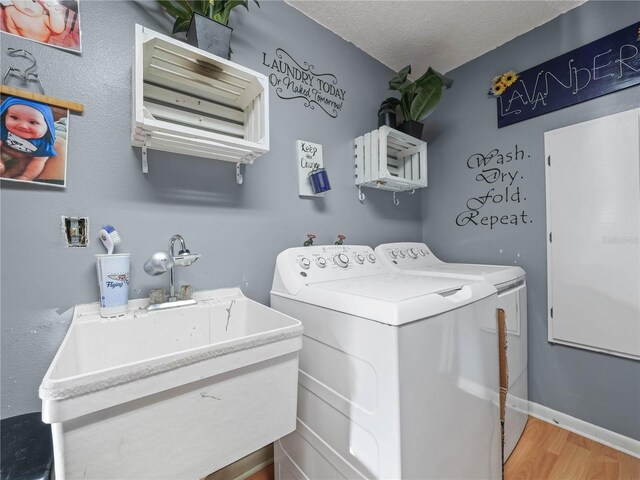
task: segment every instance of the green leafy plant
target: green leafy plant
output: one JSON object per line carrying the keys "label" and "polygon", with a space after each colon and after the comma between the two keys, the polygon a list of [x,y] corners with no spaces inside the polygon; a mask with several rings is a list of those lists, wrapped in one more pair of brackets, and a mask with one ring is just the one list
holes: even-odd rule
{"label": "green leafy plant", "polygon": [[[218,22],[224,25],[228,25],[231,12],[236,6],[244,6],[248,11],[249,7],[248,0],[158,0],[158,2],[167,13],[176,19],[173,28],[173,33],[183,32],[187,31],[192,17],[194,13],[198,13]],[[261,6],[257,0],[253,0],[259,8]]]}
{"label": "green leafy plant", "polygon": [[390,106],[399,107],[402,115],[405,122],[411,120],[420,121],[427,117],[436,107],[440,100],[443,88],[449,89],[453,85],[453,80],[441,74],[430,67],[427,70],[424,74],[414,81],[409,80],[408,76],[411,72],[411,66],[408,65],[389,81],[389,86],[390,90],[398,91],[401,95],[400,99],[393,97],[387,99],[382,103]]}

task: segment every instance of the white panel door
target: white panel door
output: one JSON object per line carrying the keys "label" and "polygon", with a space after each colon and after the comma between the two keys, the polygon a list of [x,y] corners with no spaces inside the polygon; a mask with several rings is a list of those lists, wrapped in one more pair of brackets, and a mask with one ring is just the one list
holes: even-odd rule
{"label": "white panel door", "polygon": [[545,133],[548,249],[549,341],[640,359],[640,108],[551,131]]}

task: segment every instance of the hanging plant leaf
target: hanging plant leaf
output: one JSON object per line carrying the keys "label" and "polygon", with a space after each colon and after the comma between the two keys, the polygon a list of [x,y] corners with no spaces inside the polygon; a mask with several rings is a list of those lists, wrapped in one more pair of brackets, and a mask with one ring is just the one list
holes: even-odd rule
{"label": "hanging plant leaf", "polygon": [[218,15],[224,10],[225,6],[224,2],[220,1],[216,1],[213,5],[213,10],[214,14]]}
{"label": "hanging plant leaf", "polygon": [[400,103],[400,107],[403,119],[406,120],[410,119],[410,114],[411,102],[412,98],[408,96],[403,95],[401,98]]}
{"label": "hanging plant leaf", "polygon": [[428,116],[436,107],[441,98],[442,90],[442,84],[440,78],[432,78],[427,80],[423,87],[414,98],[411,104],[410,111],[410,119],[417,121],[420,121]]}
{"label": "hanging plant leaf", "polygon": [[193,0],[193,7],[194,11],[203,15],[208,16],[207,13],[210,3],[208,0]]}
{"label": "hanging plant leaf", "polygon": [[187,31],[191,20],[190,18],[188,19],[177,18],[174,24],[173,28],[172,33],[185,32]]}
{"label": "hanging plant leaf", "polygon": [[398,89],[400,92],[402,96],[407,96],[412,98],[416,91],[420,87],[417,83],[413,82],[406,82],[402,87]]}
{"label": "hanging plant leaf", "polygon": [[175,18],[180,18],[184,19],[186,18],[190,18],[192,14],[191,10],[184,9],[186,8],[178,2],[167,0],[158,0],[159,3],[166,12],[170,15]]}
{"label": "hanging plant leaf", "polygon": [[[198,13],[224,25],[228,25],[231,12],[236,6],[243,6],[249,11],[248,0],[158,0],[158,2],[165,11],[175,19],[172,32],[175,33],[188,31],[190,23],[194,13]],[[255,4],[260,8],[260,3],[256,0],[254,0]],[[229,49],[229,57],[230,59],[231,49]]]}
{"label": "hanging plant leaf", "polygon": [[441,85],[447,88],[447,89],[451,87],[453,83],[453,80],[445,76],[440,73],[429,67],[425,73],[421,77],[416,80],[416,83],[420,85],[434,78],[436,78],[440,81]]}
{"label": "hanging plant leaf", "polygon": [[207,7],[206,16],[211,19],[212,18],[214,18],[215,12],[215,4],[211,3],[209,3]]}
{"label": "hanging plant leaf", "polygon": [[[237,6],[244,6],[247,11],[249,11],[249,4],[248,0],[226,0],[222,3],[224,3],[224,14],[223,14],[226,18],[228,23],[230,16],[231,10]],[[259,9],[260,5],[257,0],[253,0]]]}
{"label": "hanging plant leaf", "polygon": [[407,84],[407,78],[411,71],[411,67],[412,66],[408,65],[398,72],[398,74],[389,81],[389,88],[392,90],[399,90]]}
{"label": "hanging plant leaf", "polygon": [[244,6],[248,11],[248,2],[245,0],[227,0],[224,5],[220,13],[220,18],[221,18],[220,22],[226,25],[228,24],[230,18],[230,14],[233,8],[240,6]]}
{"label": "hanging plant leaf", "polygon": [[427,116],[433,111],[440,100],[443,88],[450,88],[454,81],[429,67],[426,72],[415,81],[411,81],[408,77],[411,72],[411,66],[408,65],[395,75],[389,82],[389,86],[390,90],[400,91],[401,97],[399,103],[400,111],[405,122],[410,120],[419,121]]}
{"label": "hanging plant leaf", "polygon": [[[249,4],[248,0],[194,0],[190,1],[186,0],[158,0],[158,2],[167,13],[176,19],[176,24],[174,24],[174,32],[184,31],[182,27],[182,20],[190,21],[194,11],[227,26],[229,21],[231,12],[236,6],[242,6],[249,10]],[[260,9],[260,3],[256,0],[253,1]]]}

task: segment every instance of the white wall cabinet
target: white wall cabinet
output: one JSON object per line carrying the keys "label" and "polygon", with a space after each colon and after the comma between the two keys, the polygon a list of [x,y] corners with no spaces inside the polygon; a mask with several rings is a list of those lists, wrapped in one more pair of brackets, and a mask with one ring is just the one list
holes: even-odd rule
{"label": "white wall cabinet", "polygon": [[143,171],[148,171],[146,149],[153,149],[226,161],[249,164],[269,150],[269,115],[268,82],[266,76],[162,34],[136,24],[134,61],[132,73],[133,86],[132,91],[132,144],[143,148]]}
{"label": "white wall cabinet", "polygon": [[640,353],[640,108],[551,131],[545,133],[548,249],[548,267],[549,341],[639,359]]}

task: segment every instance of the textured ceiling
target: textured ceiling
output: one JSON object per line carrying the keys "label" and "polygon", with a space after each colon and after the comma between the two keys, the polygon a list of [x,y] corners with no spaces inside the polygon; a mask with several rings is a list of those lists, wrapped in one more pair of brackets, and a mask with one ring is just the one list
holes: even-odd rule
{"label": "textured ceiling", "polygon": [[413,74],[421,74],[429,65],[443,74],[491,50],[581,4],[587,0],[511,0],[495,1],[473,0],[469,1],[455,0],[441,1],[417,0],[286,0],[289,4],[389,67],[396,71],[411,63]]}

